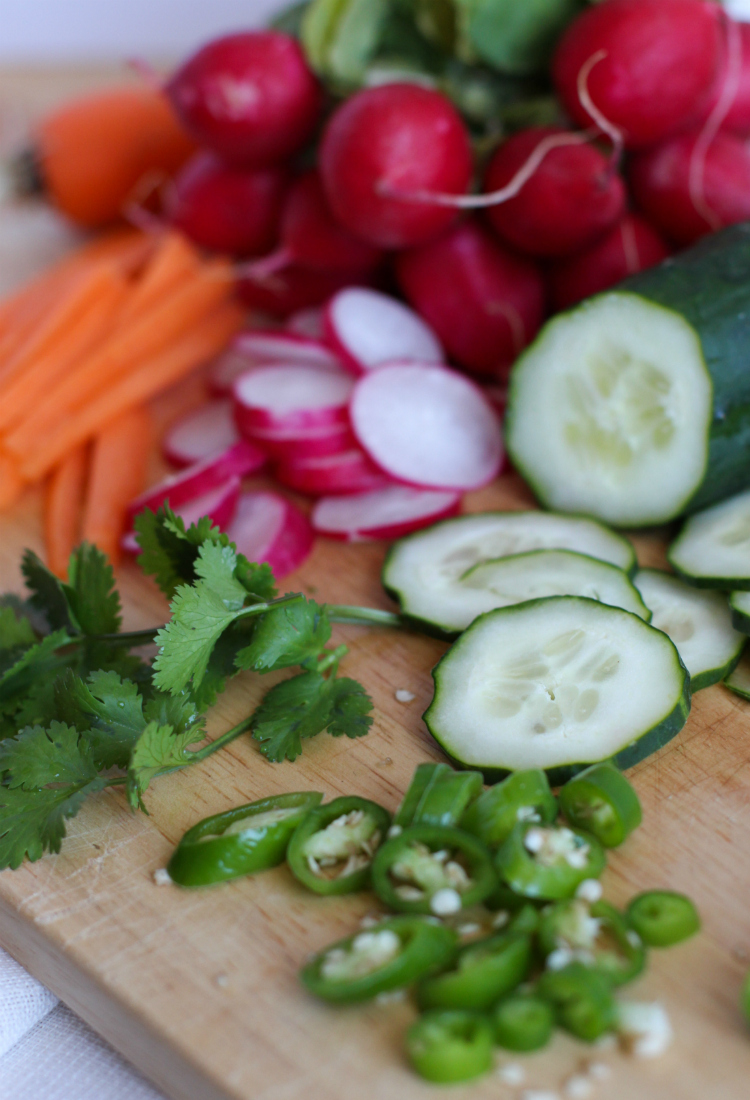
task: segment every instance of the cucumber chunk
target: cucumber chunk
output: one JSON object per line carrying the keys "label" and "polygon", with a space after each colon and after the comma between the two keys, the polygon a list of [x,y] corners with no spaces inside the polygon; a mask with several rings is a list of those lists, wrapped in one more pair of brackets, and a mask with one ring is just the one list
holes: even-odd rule
{"label": "cucumber chunk", "polygon": [[568,511],[590,513],[615,524],[639,526],[663,522],[682,513],[701,483],[707,463],[709,431],[712,420],[712,385],[697,332],[680,314],[632,292],[614,291],[594,297],[577,308],[552,320],[517,362],[512,373],[506,427],[506,443],[513,462],[545,506]]}
{"label": "cucumber chunk", "polygon": [[657,569],[645,569],[637,572],[634,583],[653,612],[652,626],[665,632],[671,638],[691,676],[691,690],[694,692],[724,679],[739,660],[747,638],[733,628],[731,611],[725,597],[717,592],[697,589],[675,577]]}
{"label": "cucumber chunk", "polygon": [[468,515],[442,522],[400,540],[393,545],[383,566],[382,583],[391,596],[399,602],[404,614],[437,627],[443,634],[454,635],[480,614],[496,606],[496,602],[460,580],[474,567],[481,563],[538,550],[556,549],[574,551],[609,563],[629,573],[636,568],[635,552],[628,540],[599,523],[586,517],[564,516],[538,511],[525,512],[500,512]]}
{"label": "cucumber chunk", "polygon": [[683,727],[690,709],[689,676],[671,639],[631,613],[586,598],[565,596],[537,600],[489,612],[473,622],[433,670],[436,692],[424,717],[431,734],[455,763],[481,770],[489,781],[512,771],[534,768],[546,769],[551,783],[562,783],[587,765],[612,758],[620,768],[630,767],[667,743]]}
{"label": "cucumber chunk", "polygon": [[750,590],[750,490],[734,496],[690,517],[669,549],[668,556],[670,563],[676,571],[691,583],[701,587]]}
{"label": "cucumber chunk", "polygon": [[732,623],[736,630],[740,631],[745,635],[750,634],[750,591],[735,591],[730,593],[729,599],[729,603],[732,616]]}
{"label": "cucumber chunk", "polygon": [[726,687],[736,694],[747,700],[750,700],[750,654],[743,657],[737,665],[727,677],[724,682]]}

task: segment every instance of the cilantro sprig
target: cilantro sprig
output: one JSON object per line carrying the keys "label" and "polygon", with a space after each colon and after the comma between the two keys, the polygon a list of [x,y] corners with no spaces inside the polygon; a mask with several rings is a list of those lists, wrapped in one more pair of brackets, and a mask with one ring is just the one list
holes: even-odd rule
{"label": "cilantro sprig", "polygon": [[[153,781],[175,770],[197,763],[248,732],[269,761],[296,760],[306,740],[326,730],[334,737],[361,738],[372,725],[372,702],[361,683],[337,674],[347,646],[329,647],[333,621],[410,628],[399,616],[373,609],[322,605],[300,593],[278,594],[270,567],[249,562],[207,517],[188,528],[166,507],[156,513],[145,511],[136,519],[141,565],[170,600],[171,618],[162,628],[122,633],[120,600],[110,563],[96,547],[82,543],[71,555],[67,583],[58,579],[31,550],[26,552],[21,565],[29,597],[0,596],[0,868],[19,866],[24,859],[38,860],[45,851],[59,852],[68,820],[76,814],[88,796],[109,787],[123,786],[131,808],[146,811],[144,797]],[[272,686],[252,715],[210,743],[205,737],[205,715],[230,678],[245,671],[260,674],[296,667],[300,672]],[[150,662],[141,654],[149,644],[157,650]]]}

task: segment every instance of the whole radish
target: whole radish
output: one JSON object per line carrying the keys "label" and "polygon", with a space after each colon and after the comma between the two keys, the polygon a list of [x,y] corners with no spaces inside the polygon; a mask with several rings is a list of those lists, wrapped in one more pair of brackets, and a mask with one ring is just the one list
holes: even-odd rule
{"label": "whole radish", "polygon": [[630,183],[634,200],[650,221],[677,244],[685,245],[712,231],[750,218],[750,143],[731,134],[722,132],[715,135],[706,148],[702,144],[702,131],[693,131],[633,156],[630,166]]}
{"label": "whole radish", "polygon": [[[459,115],[448,99],[438,92],[411,83],[395,83],[359,91],[338,108],[325,128],[319,152],[319,164],[326,195],[336,217],[354,234],[379,248],[402,248],[421,243],[438,234],[456,217],[455,210],[418,199],[420,194],[433,192],[463,195],[468,187],[473,167],[468,135]],[[413,197],[400,198],[400,192]]]}
{"label": "whole radish", "polygon": [[292,184],[284,200],[280,226],[280,244],[276,251],[248,269],[246,274],[263,276],[296,263],[313,270],[346,273],[354,280],[372,271],[382,259],[383,251],[368,244],[351,233],[336,220],[327,201],[318,172],[312,169],[300,177]]}
{"label": "whole radish", "polygon": [[287,172],[282,167],[242,168],[227,166],[212,152],[200,152],[190,161],[176,178],[168,194],[165,209],[168,219],[201,247],[240,256],[252,256],[261,254],[276,244],[282,201],[288,178]]}
{"label": "whole radish", "polygon": [[557,45],[552,68],[554,82],[566,110],[581,127],[595,125],[628,148],[637,148],[663,140],[696,119],[708,101],[722,58],[721,7],[705,0],[608,0],[590,6],[568,28]]}
{"label": "whole radish", "polygon": [[[727,41],[723,52],[719,75],[704,113],[706,120],[713,113],[722,96],[728,92],[728,101],[725,112],[720,119],[720,129],[742,136],[750,136],[750,23],[737,23],[726,17]],[[735,33],[738,37],[738,59],[732,57],[730,33]]]}
{"label": "whole radish", "polygon": [[288,35],[273,31],[256,31],[225,36],[209,43],[190,57],[173,76],[166,87],[167,94],[185,127],[199,143],[217,153],[229,163],[258,166],[280,162],[298,150],[313,133],[321,107],[321,91],[298,43]]}
{"label": "whole radish", "polygon": [[659,233],[639,214],[627,213],[621,221],[592,246],[553,265],[548,272],[548,286],[552,305],[555,310],[563,310],[592,295],[604,291],[627,277],[657,264],[669,255],[669,247]]}
{"label": "whole radish", "polygon": [[248,306],[282,319],[302,309],[323,304],[335,293],[351,282],[351,276],[345,272],[322,272],[294,264],[269,275],[261,280],[255,277],[243,277],[237,280],[237,288],[240,298]]}
{"label": "whole radish", "polygon": [[[493,227],[504,240],[527,254],[543,257],[564,256],[586,246],[622,216],[626,204],[625,185],[600,150],[585,142],[552,147],[515,196],[500,204],[488,208],[487,215]],[[533,127],[519,132],[500,145],[490,161],[485,180],[485,191],[492,192],[505,187],[542,143],[566,131],[553,127]]]}
{"label": "whole radish", "polygon": [[496,376],[506,375],[512,362],[535,335],[544,317],[544,288],[541,276],[532,262],[510,253],[474,220],[468,220],[450,228],[435,241],[401,252],[396,259],[396,273],[399,284],[409,302],[435,329],[452,358],[460,365],[474,372]]}

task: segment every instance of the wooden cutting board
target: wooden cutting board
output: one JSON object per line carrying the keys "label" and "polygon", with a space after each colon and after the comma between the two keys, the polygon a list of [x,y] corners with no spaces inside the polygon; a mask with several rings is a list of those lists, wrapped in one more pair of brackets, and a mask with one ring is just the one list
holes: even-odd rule
{"label": "wooden cutting board", "polygon": [[[295,764],[270,765],[247,738],[194,769],[159,780],[146,797],[151,816],[131,815],[121,793],[104,793],[91,800],[72,823],[61,855],[0,874],[0,943],[174,1100],[411,1100],[440,1094],[410,1073],[402,1053],[402,1034],[415,1013],[408,1004],[336,1010],[316,1003],[303,992],[295,976],[307,954],[356,929],[360,918],[377,907],[369,894],[327,900],[310,896],[283,868],[202,892],[155,886],[152,872],[165,866],[176,840],[199,818],[263,796],[299,789],[366,796],[395,810],[417,762],[440,757],[420,718],[432,694],[429,670],[446,647],[437,641],[385,631],[337,628],[335,639],[351,646],[344,670],[364,683],[375,701],[375,722],[369,737],[356,742],[318,736]],[[648,974],[624,992],[625,998],[662,1001],[672,1018],[676,1039],[668,1053],[656,1061],[638,1061],[610,1050],[593,1050],[559,1035],[543,1054],[523,1058],[527,1087],[557,1088],[588,1058],[608,1062],[612,1076],[594,1092],[611,1100],[740,1100],[750,1093],[750,1038],[737,1009],[739,986],[750,959],[750,706],[719,686],[698,693],[688,723],[678,738],[630,773],[644,806],[644,825],[611,859],[604,877],[605,895],[619,905],[642,888],[669,887],[690,893],[702,913],[704,932],[678,949],[652,952]],[[332,602],[388,606],[377,579],[385,547],[378,544],[343,546],[320,539],[312,557],[288,585]],[[0,589],[21,589],[18,561],[25,545],[40,551],[40,495],[31,492],[14,512],[0,516]],[[151,583],[126,564],[119,577],[129,629],[163,621],[167,606]],[[43,105],[76,82],[68,75],[0,74],[0,103]],[[216,736],[247,714],[270,683],[248,675],[235,680],[210,716],[209,733]],[[20,212],[0,216],[0,275],[7,284],[28,258]],[[517,478],[507,477],[466,501],[469,510],[529,506],[531,499]],[[60,229],[44,214],[30,214],[38,262],[61,246]],[[493,1075],[476,1085],[451,1089],[452,1098],[519,1095]],[[636,539],[642,564],[663,564],[663,542],[656,534]],[[195,395],[180,391],[159,404],[162,420]],[[415,693],[407,706],[394,699],[399,687]]]}

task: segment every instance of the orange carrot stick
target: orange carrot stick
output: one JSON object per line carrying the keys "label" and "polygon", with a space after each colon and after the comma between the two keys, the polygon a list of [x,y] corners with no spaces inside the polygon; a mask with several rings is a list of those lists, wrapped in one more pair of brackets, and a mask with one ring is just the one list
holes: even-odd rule
{"label": "orange carrot stick", "polygon": [[171,292],[185,279],[192,275],[196,275],[200,266],[200,258],[196,250],[183,234],[175,232],[168,232],[161,238],[148,264],[144,270],[118,320],[119,326],[130,322]]}
{"label": "orange carrot stick", "polygon": [[96,293],[88,308],[61,338],[59,343],[31,361],[21,373],[11,379],[4,387],[0,385],[0,431],[5,431],[33,412],[35,405],[45,397],[48,392],[88,354],[98,346],[108,335],[128,292],[128,282],[109,266],[91,271]]}
{"label": "orange carrot stick", "polygon": [[8,455],[0,454],[0,512],[7,510],[14,505],[20,496],[26,484],[16,462]]}
{"label": "orange carrot stick", "polygon": [[175,291],[130,324],[117,329],[106,343],[91,354],[58,384],[23,422],[6,439],[6,449],[20,458],[31,452],[43,435],[53,430],[60,421],[110,386],[140,362],[150,358],[170,345],[227,298],[231,287],[231,265],[225,260],[214,260],[204,265],[196,277],[179,284]]}
{"label": "orange carrot stick", "polygon": [[182,337],[152,357],[139,363],[136,368],[77,409],[74,414],[58,423],[55,429],[37,441],[37,445],[29,449],[19,462],[21,475],[31,482],[43,476],[69,451],[94,435],[119,414],[145,402],[217,354],[243,325],[244,311],[232,303],[225,303],[188,330]]}
{"label": "orange carrot stick", "polygon": [[84,447],[79,447],[62,460],[52,472],[47,489],[44,514],[44,526],[47,563],[52,572],[62,579],[66,579],[70,554],[77,543],[86,472],[86,452]]}
{"label": "orange carrot stick", "polygon": [[120,539],[123,534],[127,505],[144,488],[147,463],[153,434],[150,413],[141,406],[125,412],[103,428],[94,439],[82,527],[82,539],[99,547],[115,566],[120,557]]}

